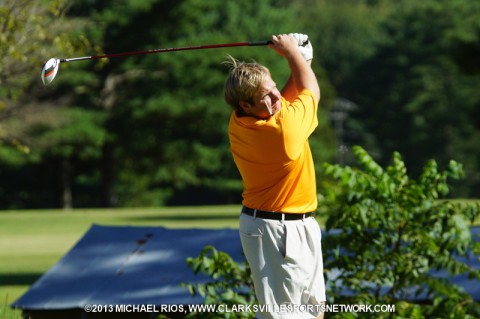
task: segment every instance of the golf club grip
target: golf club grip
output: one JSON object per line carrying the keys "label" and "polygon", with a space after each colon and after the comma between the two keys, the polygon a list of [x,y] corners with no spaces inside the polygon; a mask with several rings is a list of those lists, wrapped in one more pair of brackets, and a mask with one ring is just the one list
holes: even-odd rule
{"label": "golf club grip", "polygon": [[273,42],[269,40],[267,41],[256,41],[248,42],[248,45],[251,46],[259,46],[273,44]]}
{"label": "golf club grip", "polygon": [[[251,46],[257,46],[273,44],[274,43],[270,40],[266,41],[258,41],[248,42],[248,45]],[[308,44],[309,40],[306,40],[305,42],[300,45],[302,46],[306,46]]]}
{"label": "golf club grip", "polygon": [[[270,40],[266,41],[258,41],[248,42],[248,45],[251,46],[257,46],[273,44],[274,43]],[[308,44],[309,40],[308,40],[301,44],[301,46],[306,46]]]}

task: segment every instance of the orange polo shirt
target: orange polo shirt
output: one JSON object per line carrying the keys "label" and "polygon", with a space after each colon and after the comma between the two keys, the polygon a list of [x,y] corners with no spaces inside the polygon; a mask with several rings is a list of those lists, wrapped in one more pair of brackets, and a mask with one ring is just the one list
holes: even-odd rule
{"label": "orange polo shirt", "polygon": [[318,102],[312,92],[305,88],[291,104],[282,97],[282,107],[277,113],[265,120],[260,120],[250,116],[238,117],[234,111],[230,119],[229,130],[230,148],[235,162],[243,180],[243,205],[254,209],[290,213],[302,213],[313,212],[317,207],[317,200],[315,174],[313,161],[308,139],[318,125],[317,112]]}

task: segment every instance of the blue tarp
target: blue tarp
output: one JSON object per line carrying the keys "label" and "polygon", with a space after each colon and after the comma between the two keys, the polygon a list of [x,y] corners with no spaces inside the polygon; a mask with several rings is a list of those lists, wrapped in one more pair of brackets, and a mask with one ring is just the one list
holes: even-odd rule
{"label": "blue tarp", "polygon": [[[180,286],[181,283],[192,283],[205,282],[206,277],[194,274],[186,263],[186,258],[198,256],[205,245],[212,245],[218,250],[226,252],[235,260],[239,262],[244,260],[237,229],[168,229],[160,227],[101,226],[93,225],[74,247],[56,264],[36,282],[32,286],[26,293],[13,303],[12,307],[28,310],[54,310],[83,308],[85,304],[110,305],[122,304],[137,305],[175,305],[198,304],[204,301],[199,297],[192,298],[186,288]],[[476,300],[480,300],[480,282],[473,280],[469,280],[464,276],[458,276],[452,279]],[[462,260],[476,269],[480,269],[480,259],[472,255],[470,259]],[[480,227],[472,227],[472,234],[480,241]],[[324,240],[328,240],[328,234],[324,234]],[[327,277],[336,275],[331,273]]]}
{"label": "blue tarp", "polygon": [[218,250],[226,252],[236,261],[244,260],[239,237],[238,230],[230,229],[213,230],[209,229],[168,229],[161,227],[125,227],[93,225],[74,247],[56,264],[36,282],[32,286],[26,293],[13,303],[12,307],[31,310],[52,310],[82,308],[87,304],[96,304],[114,305],[118,304],[141,305],[147,304],[160,305],[200,304],[204,302],[200,297],[192,298],[186,288],[180,286],[181,283],[193,283],[205,281],[206,277],[195,275],[186,263],[186,258],[198,256],[205,245],[212,245]]}

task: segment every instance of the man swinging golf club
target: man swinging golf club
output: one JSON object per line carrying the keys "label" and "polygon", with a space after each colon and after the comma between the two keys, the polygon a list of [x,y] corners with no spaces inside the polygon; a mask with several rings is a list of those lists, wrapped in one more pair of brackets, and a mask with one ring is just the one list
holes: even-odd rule
{"label": "man swinging golf club", "polygon": [[311,65],[313,49],[305,34],[273,35],[270,47],[287,60],[291,74],[283,89],[279,91],[267,68],[255,62],[247,63],[230,58],[226,63],[230,66],[230,72],[225,82],[224,92],[226,102],[234,108],[229,125],[229,136],[232,154],[243,181],[243,205],[240,220],[240,231],[242,246],[253,275],[256,296],[259,303],[257,318],[289,319],[323,318],[320,305],[326,301],[321,244],[321,234],[319,226],[312,214],[317,208],[317,198],[314,166],[308,139],[318,125],[317,109],[321,91]]}

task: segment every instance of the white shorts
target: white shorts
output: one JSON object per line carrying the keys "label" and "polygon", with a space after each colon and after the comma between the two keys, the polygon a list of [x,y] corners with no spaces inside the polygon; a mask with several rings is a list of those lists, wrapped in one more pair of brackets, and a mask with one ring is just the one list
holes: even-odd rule
{"label": "white shorts", "polygon": [[320,314],[319,305],[326,301],[321,244],[321,232],[317,221],[312,217],[296,220],[282,221],[256,218],[242,213],[240,219],[240,233],[243,250],[252,272],[256,296],[261,310],[256,313],[256,318],[263,319],[307,319],[315,318]]}

